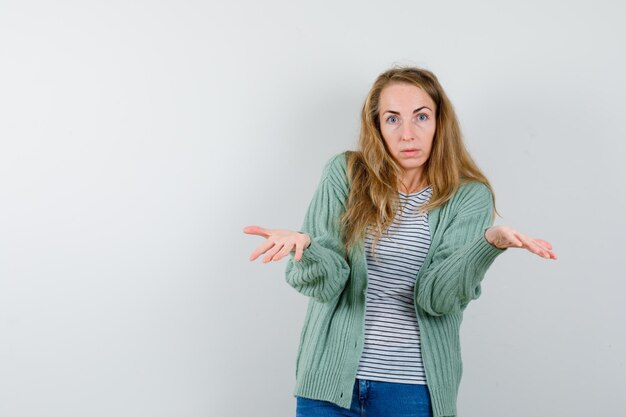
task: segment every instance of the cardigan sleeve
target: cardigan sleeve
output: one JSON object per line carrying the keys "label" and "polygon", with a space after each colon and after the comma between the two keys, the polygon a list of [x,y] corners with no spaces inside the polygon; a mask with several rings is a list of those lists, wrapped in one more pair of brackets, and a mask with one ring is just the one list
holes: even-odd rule
{"label": "cardigan sleeve", "polygon": [[328,302],[341,293],[348,279],[350,271],[346,256],[343,240],[341,236],[339,224],[340,216],[344,213],[348,194],[348,188],[345,173],[345,156],[341,154],[331,159],[325,166],[321,180],[310,203],[304,219],[301,231],[308,234],[312,240],[309,247],[304,250],[300,261],[295,261],[293,251],[286,267],[286,282],[300,292],[321,302]]}
{"label": "cardigan sleeve", "polygon": [[493,209],[492,196],[488,187],[481,183],[473,183],[466,188],[467,193],[460,200],[457,214],[443,232],[442,239],[426,270],[420,273],[416,285],[416,302],[428,314],[436,316],[458,312],[464,309],[470,301],[479,298],[481,290],[480,284],[487,270],[497,256],[507,250],[495,247],[486,240],[484,233],[493,223],[492,217]]}

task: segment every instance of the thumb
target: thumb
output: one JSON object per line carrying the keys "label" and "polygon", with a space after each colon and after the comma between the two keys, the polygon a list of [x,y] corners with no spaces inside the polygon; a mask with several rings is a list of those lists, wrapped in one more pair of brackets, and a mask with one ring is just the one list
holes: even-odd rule
{"label": "thumb", "polygon": [[270,230],[254,225],[250,225],[252,226],[248,226],[244,227],[243,232],[247,234],[256,235],[261,236],[267,238],[270,236]]}

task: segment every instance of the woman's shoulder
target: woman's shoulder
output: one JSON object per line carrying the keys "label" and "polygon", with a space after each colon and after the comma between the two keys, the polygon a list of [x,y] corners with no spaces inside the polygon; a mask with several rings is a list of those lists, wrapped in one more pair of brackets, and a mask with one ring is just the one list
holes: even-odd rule
{"label": "woman's shoulder", "polygon": [[337,179],[342,179],[346,177],[349,153],[351,151],[346,151],[334,155],[329,159],[327,161],[324,167],[323,171],[324,177],[331,177]]}
{"label": "woman's shoulder", "polygon": [[346,193],[349,188],[347,173],[347,160],[350,151],[346,151],[334,155],[326,161],[322,174],[322,182],[327,181],[336,189]]}
{"label": "woman's shoulder", "polygon": [[483,195],[490,195],[491,191],[490,187],[485,183],[481,181],[475,180],[466,180],[461,182],[457,191],[455,194],[462,196]]}
{"label": "woman's shoulder", "polygon": [[327,161],[325,165],[325,170],[334,170],[332,171],[341,170],[345,171],[347,164],[347,154],[351,151],[346,151],[334,155],[329,159]]}
{"label": "woman's shoulder", "polygon": [[475,180],[469,180],[461,183],[449,203],[456,208],[456,209],[465,213],[470,213],[476,211],[481,211],[490,208],[493,203],[493,194],[489,185],[483,182]]}

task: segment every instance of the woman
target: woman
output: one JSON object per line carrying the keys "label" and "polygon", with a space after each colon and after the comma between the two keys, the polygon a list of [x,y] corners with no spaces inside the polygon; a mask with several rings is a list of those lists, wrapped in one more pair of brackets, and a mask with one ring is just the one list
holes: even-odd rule
{"label": "woman", "polygon": [[286,269],[286,282],[310,298],[301,337],[296,367],[297,416],[387,416],[456,416],[456,398],[462,371],[459,338],[459,328],[465,306],[480,295],[480,283],[486,271],[496,257],[510,247],[522,248],[548,259],[556,259],[550,244],[544,240],[531,238],[507,226],[492,226],[495,213],[495,200],[489,182],[470,157],[463,143],[458,122],[452,106],[434,74],[427,70],[409,67],[389,69],[376,79],[363,105],[359,150],[334,156],[327,164],[300,231],[274,230],[249,225],[243,232],[267,238],[249,257],[253,260],[264,254],[263,262],[277,261],[293,252]]}

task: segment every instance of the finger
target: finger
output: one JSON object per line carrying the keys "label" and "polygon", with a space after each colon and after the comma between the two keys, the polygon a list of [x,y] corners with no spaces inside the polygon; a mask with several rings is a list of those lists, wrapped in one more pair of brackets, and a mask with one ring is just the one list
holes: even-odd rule
{"label": "finger", "polygon": [[303,255],[303,244],[301,243],[296,243],[294,259],[299,262]]}
{"label": "finger", "polygon": [[556,255],[551,251],[545,251],[544,255],[541,255],[544,257],[548,259],[555,259],[556,261]]}
{"label": "finger", "polygon": [[521,233],[517,232],[513,235],[521,242],[521,246],[531,251],[536,250],[538,250],[538,244],[534,243],[532,239]]}
{"label": "finger", "polygon": [[546,254],[547,254],[546,258],[549,259],[556,259],[556,256],[553,251],[549,249],[545,249]]}
{"label": "finger", "polygon": [[535,240],[539,242],[544,245],[547,249],[552,250],[552,246],[549,242],[544,240],[545,239],[536,238]]}
{"label": "finger", "polygon": [[250,261],[252,261],[256,259],[262,254],[269,250],[275,243],[272,241],[268,240],[264,242],[264,243],[257,247],[249,257]]}
{"label": "finger", "polygon": [[273,261],[277,261],[281,259],[285,256],[289,254],[293,248],[294,244],[292,243],[288,243],[290,244],[285,244],[281,250],[275,255],[274,255],[272,259]]}
{"label": "finger", "polygon": [[[531,252],[548,259],[556,259],[556,255],[551,251],[551,244],[543,239],[539,239],[531,238],[521,233],[517,232],[513,234],[523,242],[523,246]],[[549,247],[544,246],[546,243]]]}
{"label": "finger", "polygon": [[556,259],[556,255],[554,253],[550,252],[547,253],[549,254],[545,257],[548,259]]}
{"label": "finger", "polygon": [[263,263],[267,263],[271,261],[273,256],[283,247],[283,244],[277,242],[274,246],[274,247],[267,251],[266,255],[263,259]]}
{"label": "finger", "polygon": [[531,239],[528,239],[525,243],[528,250],[540,256],[544,256],[545,257],[547,253],[541,246],[536,243]]}
{"label": "finger", "polygon": [[532,239],[525,237],[524,242],[527,249],[533,253],[534,253],[545,258],[550,258],[550,251],[544,248],[537,243]]}
{"label": "finger", "polygon": [[538,245],[544,250],[548,251],[552,248],[545,244],[548,243],[539,239],[535,239],[537,238],[531,240]]}
{"label": "finger", "polygon": [[512,233],[512,236],[510,236],[510,243],[514,246],[519,247],[523,247],[524,245],[524,235],[520,233]]}
{"label": "finger", "polygon": [[244,227],[243,232],[247,234],[258,235],[267,238],[271,235],[271,230],[260,227],[261,226],[251,225],[253,226],[248,226]]}
{"label": "finger", "polygon": [[541,256],[542,256],[548,259],[552,259],[556,260],[557,258],[553,251],[552,250],[552,246],[550,243],[543,239],[538,238],[534,238],[533,241],[534,242],[539,245],[542,251]]}

